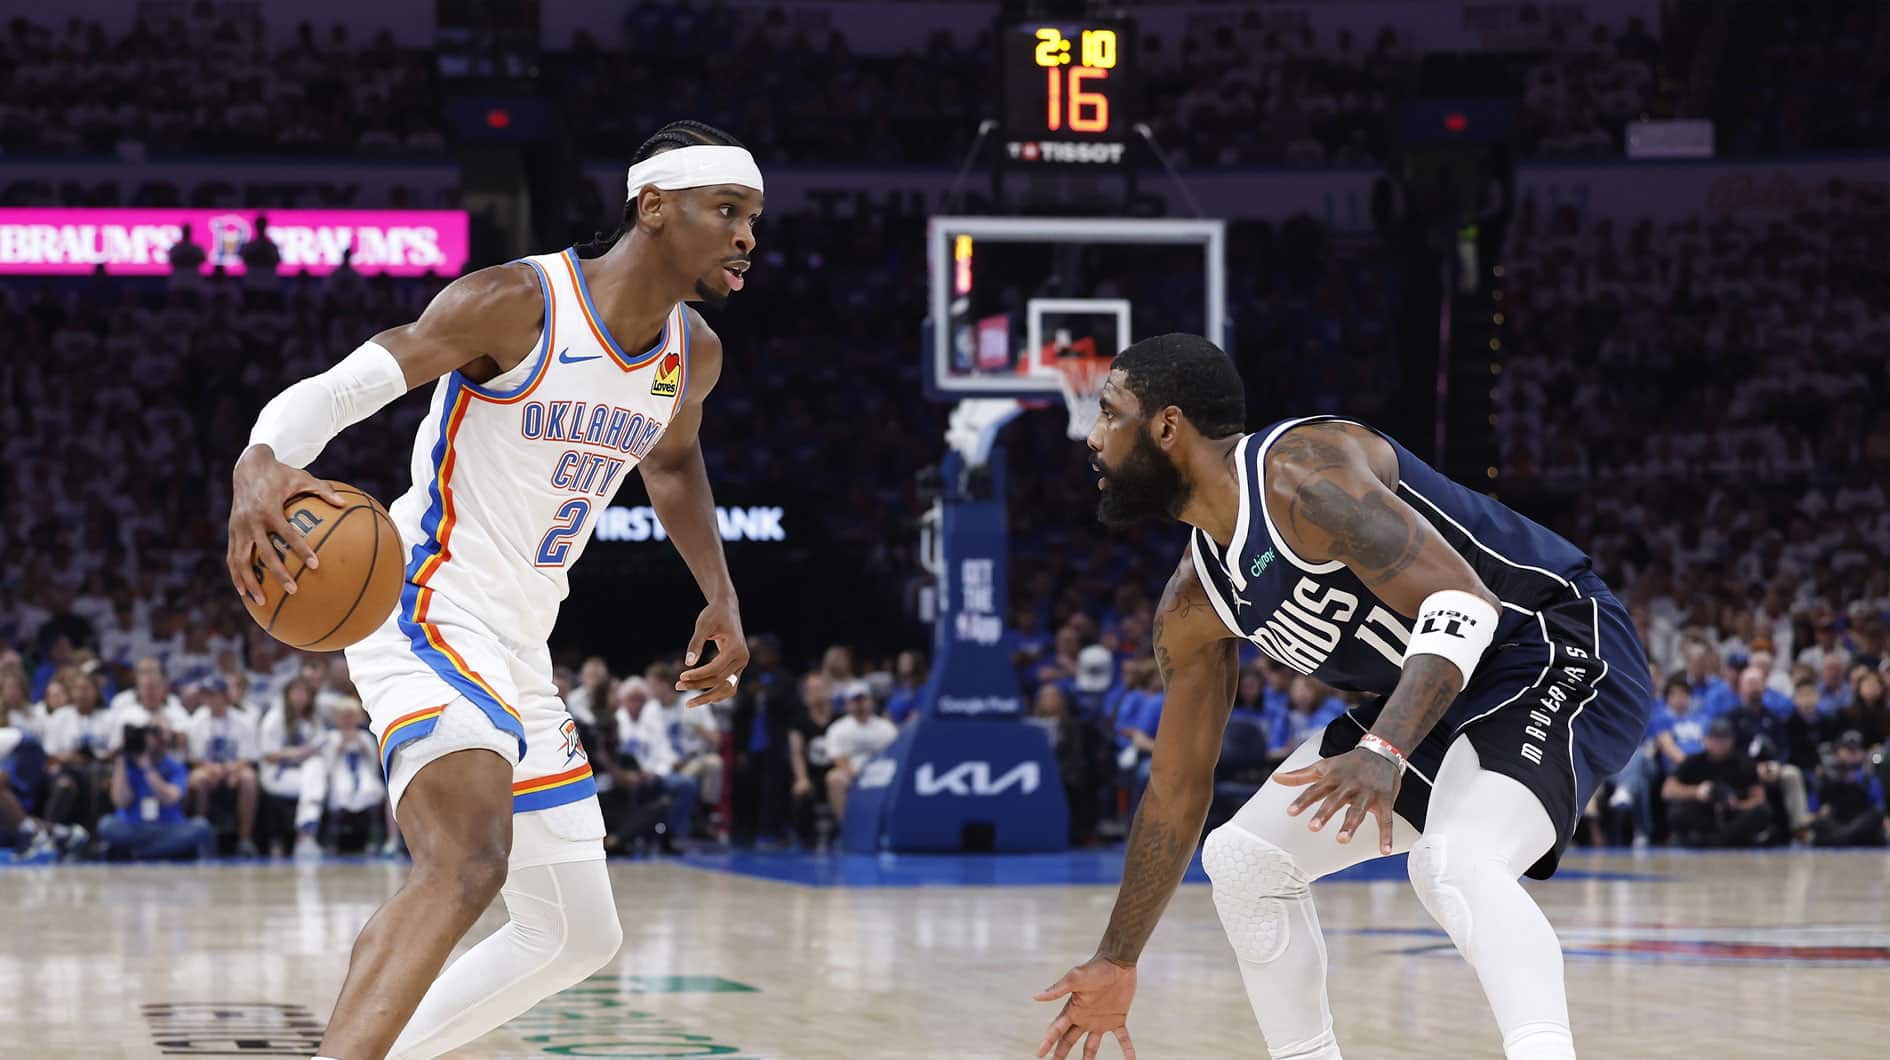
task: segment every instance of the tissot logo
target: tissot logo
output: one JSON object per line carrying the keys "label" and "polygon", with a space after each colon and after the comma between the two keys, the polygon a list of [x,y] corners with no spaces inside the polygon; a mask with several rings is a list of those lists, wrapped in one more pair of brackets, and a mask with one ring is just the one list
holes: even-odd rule
{"label": "tissot logo", "polygon": [[941,774],[936,772],[933,763],[928,762],[919,766],[915,774],[916,793],[923,798],[945,794],[962,797],[982,797],[999,795],[1014,787],[1022,794],[1031,794],[1041,785],[1041,771],[1038,763],[1033,761],[1023,762],[994,779],[990,763],[980,761],[966,761]]}

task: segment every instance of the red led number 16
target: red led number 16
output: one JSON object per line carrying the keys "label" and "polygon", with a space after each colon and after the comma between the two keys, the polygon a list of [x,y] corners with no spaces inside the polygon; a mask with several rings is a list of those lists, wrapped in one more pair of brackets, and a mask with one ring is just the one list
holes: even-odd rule
{"label": "red led number 16", "polygon": [[[1067,70],[1069,107],[1068,122],[1070,129],[1077,132],[1091,133],[1105,131],[1109,124],[1108,98],[1100,91],[1084,91],[1082,85],[1085,79],[1107,79],[1109,70],[1080,67],[1072,67]],[[1066,71],[1055,67],[1047,71],[1048,83],[1047,128],[1052,131],[1060,130],[1062,123],[1062,98],[1061,79]]]}
{"label": "red led number 16", "polygon": [[[1047,106],[1047,129],[1055,132],[1064,126],[1065,95],[1068,99],[1068,125],[1072,131],[1090,133],[1107,131],[1109,125],[1109,100],[1101,91],[1084,91],[1083,82],[1089,79],[1105,80],[1116,63],[1116,33],[1112,30],[1084,30],[1081,35],[1080,65],[1071,64],[1070,42],[1057,28],[1045,27],[1036,32],[1035,62],[1046,69],[1048,83]],[[1067,72],[1067,93],[1063,84]]]}

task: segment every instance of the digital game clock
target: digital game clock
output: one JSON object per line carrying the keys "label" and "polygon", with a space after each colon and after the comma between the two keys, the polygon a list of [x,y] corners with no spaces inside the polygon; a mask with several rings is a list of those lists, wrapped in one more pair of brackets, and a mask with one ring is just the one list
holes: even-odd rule
{"label": "digital game clock", "polygon": [[1007,164],[1046,165],[1119,166],[1125,162],[1128,142],[1137,115],[1133,114],[1136,66],[1131,28],[1119,24],[1028,21],[1010,25],[999,34],[1003,83],[1003,159]]}

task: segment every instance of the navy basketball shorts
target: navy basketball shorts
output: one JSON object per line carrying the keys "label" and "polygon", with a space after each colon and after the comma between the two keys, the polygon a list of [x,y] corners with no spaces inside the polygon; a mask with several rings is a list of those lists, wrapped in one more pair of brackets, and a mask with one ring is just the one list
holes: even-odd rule
{"label": "navy basketball shorts", "polygon": [[[1538,797],[1556,826],[1556,845],[1526,873],[1537,880],[1552,876],[1597,785],[1623,768],[1645,735],[1654,700],[1647,659],[1626,609],[1592,571],[1572,578],[1580,597],[1556,603],[1537,613],[1534,625],[1486,654],[1467,687],[1428,736],[1412,751],[1395,810],[1422,830],[1433,779],[1449,747],[1460,734],[1472,741],[1482,768],[1516,779]],[[1329,757],[1350,750],[1377,719],[1382,699],[1355,709],[1326,727],[1320,754]]]}

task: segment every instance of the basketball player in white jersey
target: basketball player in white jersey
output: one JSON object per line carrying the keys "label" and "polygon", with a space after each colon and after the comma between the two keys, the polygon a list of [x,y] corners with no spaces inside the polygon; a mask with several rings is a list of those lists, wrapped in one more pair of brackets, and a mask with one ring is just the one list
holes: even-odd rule
{"label": "basketball player in white jersey", "polygon": [[[704,400],[722,371],[721,343],[685,300],[721,304],[743,285],[763,196],[755,160],[731,137],[699,122],[666,125],[639,149],[628,174],[624,224],[601,254],[580,258],[575,249],[476,271],[448,285],[415,322],[380,333],[326,373],[290,386],[264,409],[235,471],[228,566],[239,590],[259,600],[262,567],[295,591],[273,535],[314,569],[318,559],[282,517],[283,501],[298,492],[332,492],[304,469],[334,435],[421,384],[438,381],[413,452],[414,486],[390,507],[408,558],[402,598],[386,624],[347,652],[352,678],[366,700],[396,814],[415,861],[408,881],[362,929],[320,1050],[334,1060],[433,1057],[462,1045],[596,971],[614,956],[622,938],[600,844],[604,831],[589,764],[553,682],[547,639],[595,517],[633,469],[640,469],[652,504],[706,597],[678,684],[699,706],[731,697],[747,653],[698,438]],[[452,947],[501,892],[511,920],[441,972]]]}

